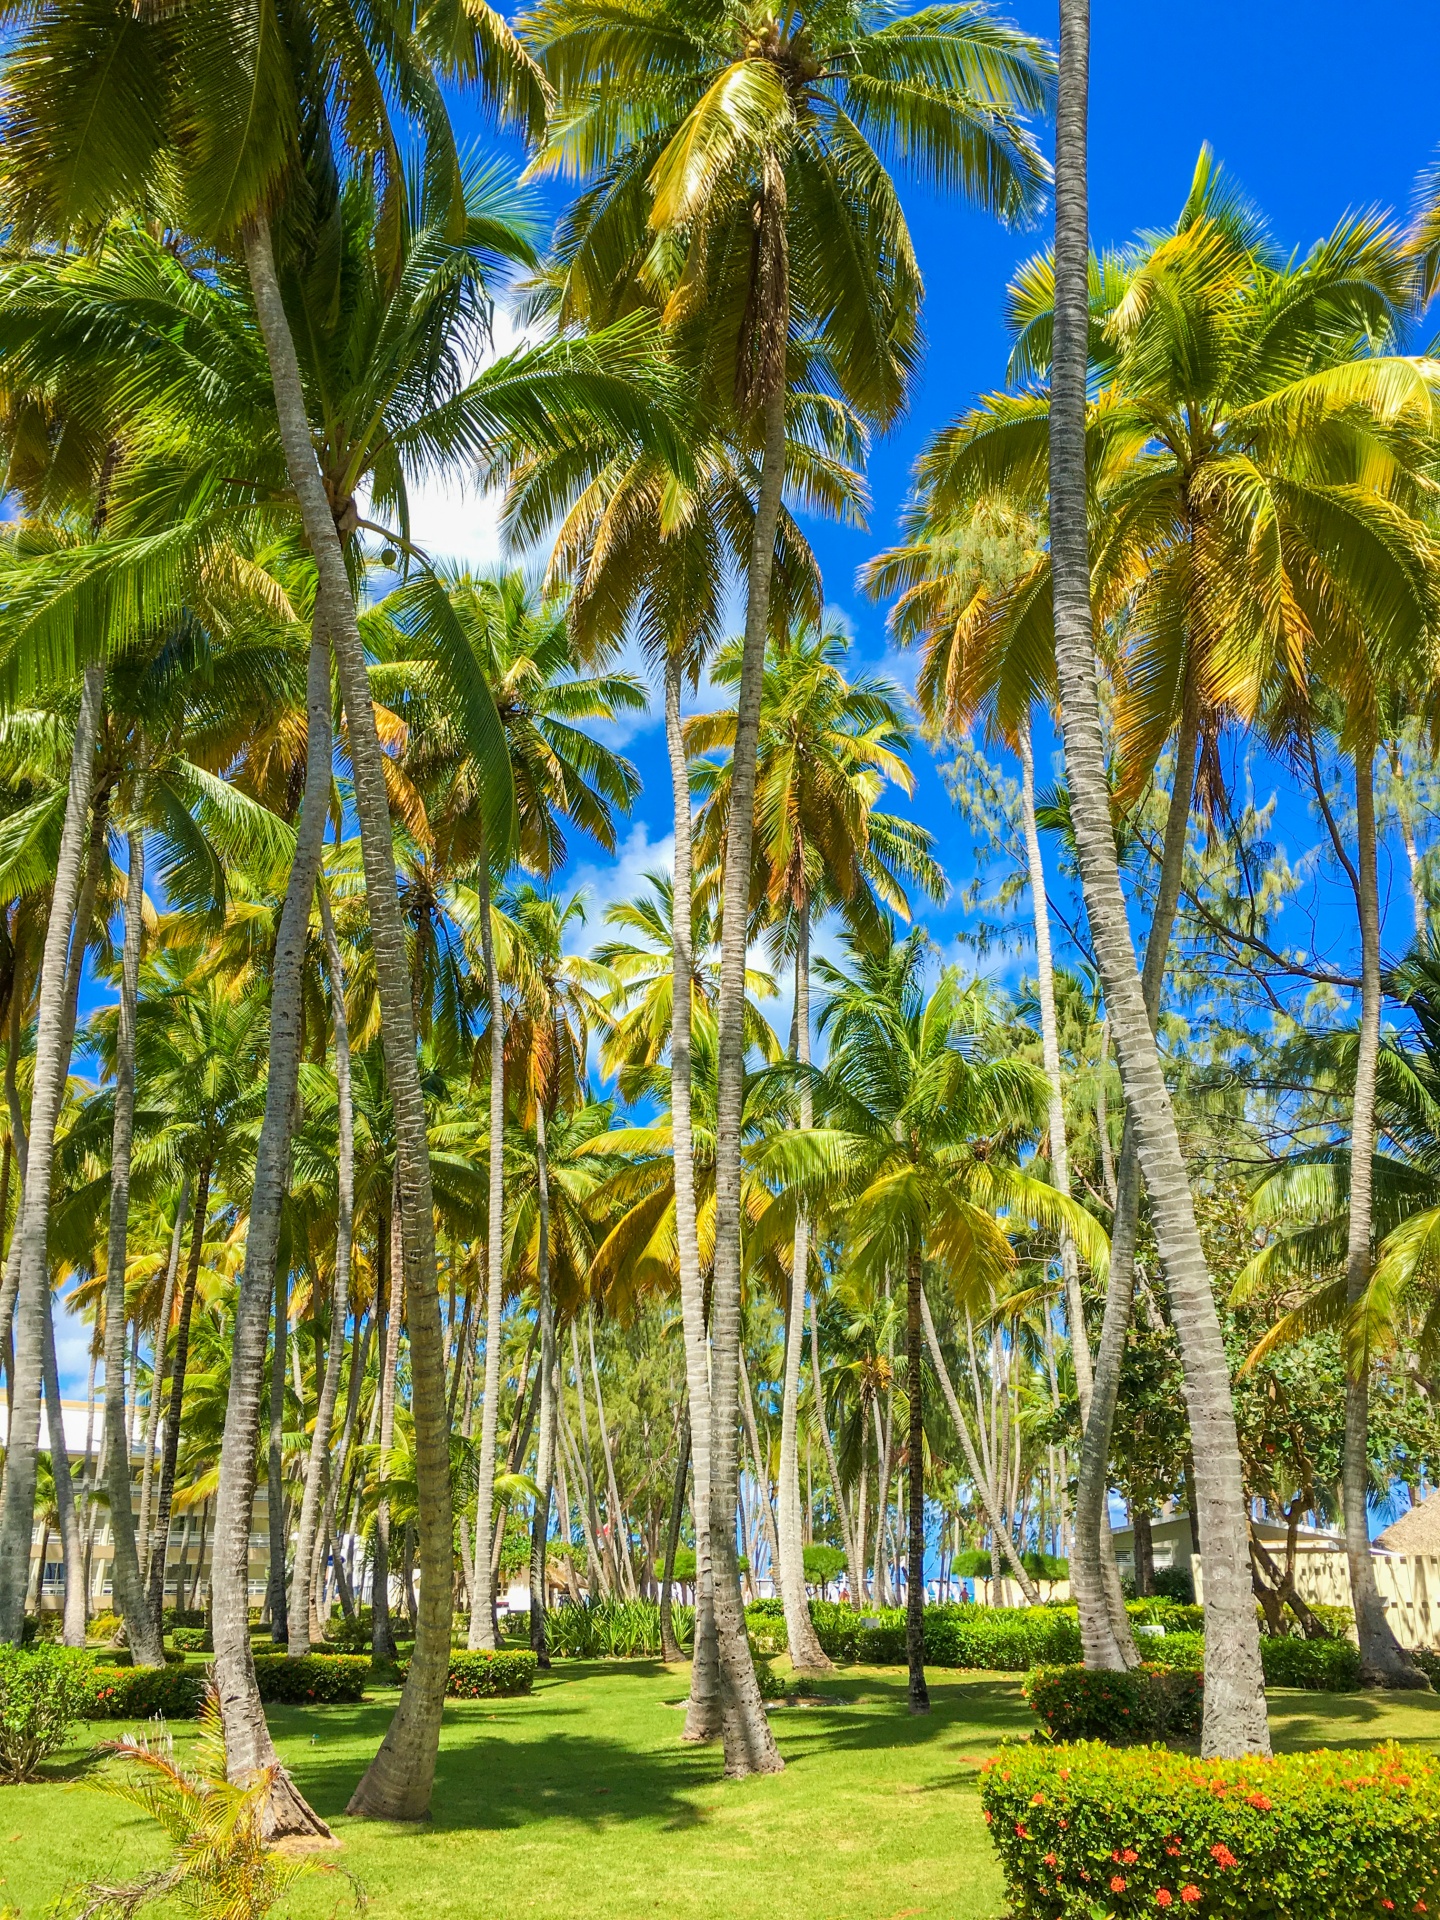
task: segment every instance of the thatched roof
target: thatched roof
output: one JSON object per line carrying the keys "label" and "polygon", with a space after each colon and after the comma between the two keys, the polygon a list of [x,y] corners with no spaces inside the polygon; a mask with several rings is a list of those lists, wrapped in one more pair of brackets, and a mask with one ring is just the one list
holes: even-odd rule
{"label": "thatched roof", "polygon": [[1374,1546],[1381,1550],[1410,1554],[1440,1554],[1440,1490],[1430,1493],[1419,1505],[1410,1509],[1375,1539]]}

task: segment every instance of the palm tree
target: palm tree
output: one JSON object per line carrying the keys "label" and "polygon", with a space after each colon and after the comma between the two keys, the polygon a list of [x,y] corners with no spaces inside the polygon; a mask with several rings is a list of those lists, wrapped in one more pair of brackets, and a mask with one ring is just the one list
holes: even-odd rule
{"label": "palm tree", "polygon": [[[771,644],[762,685],[756,768],[756,821],[750,912],[775,923],[778,941],[793,944],[795,992],[792,1052],[803,1068],[810,1065],[810,943],[813,920],[834,906],[856,932],[888,931],[884,908],[908,917],[905,882],[917,882],[938,898],[945,886],[924,830],[876,808],[887,782],[913,792],[898,690],[874,676],[848,681],[843,670],[847,643],[837,630],[817,629]],[[800,1373],[809,1264],[809,1220],[802,1210],[796,1221],[783,1367],[778,1516],[779,1582],[784,1600],[790,1657],[797,1670],[830,1668],[809,1618],[803,1567],[797,1434]],[[713,863],[721,856],[728,823],[730,759],[699,767],[701,858]],[[731,748],[735,730],[733,712],[725,711],[691,721],[685,735],[691,753]],[[739,676],[739,648],[724,650],[710,675],[719,686],[733,685]],[[810,1089],[802,1078],[799,1089],[799,1125],[814,1125]]]}
{"label": "palm tree", "polygon": [[1016,1150],[1038,1129],[1046,1110],[1046,1077],[1017,1061],[976,1058],[977,1001],[951,967],[926,991],[930,943],[920,930],[898,945],[858,957],[850,974],[821,961],[819,971],[828,991],[818,1026],[831,1042],[826,1068],[799,1070],[810,1082],[824,1122],[808,1131],[781,1135],[759,1155],[759,1164],[787,1177],[799,1205],[812,1194],[833,1210],[841,1208],[848,1261],[873,1277],[905,1275],[906,1297],[909,1518],[908,1643],[911,1711],[929,1711],[923,1666],[924,1540],[923,1356],[926,1336],[925,1266],[937,1269],[964,1300],[988,1299],[1016,1259],[999,1214],[1068,1229],[1093,1263],[1104,1264],[1104,1236],[1080,1206],[1015,1165]]}
{"label": "palm tree", "polygon": [[893,142],[928,177],[1005,216],[1022,214],[1037,200],[1044,169],[1019,113],[1045,102],[1046,62],[1037,44],[971,8],[937,7],[875,24],[862,6],[758,21],[740,0],[633,0],[618,10],[597,0],[549,0],[529,13],[523,27],[556,87],[558,112],[535,169],[576,171],[587,185],[560,232],[567,314],[597,314],[634,283],[664,280],[679,359],[733,416],[757,453],[723,920],[717,1169],[719,1234],[712,1310],[714,1425],[710,1486],[715,1618],[722,1666],[727,1773],[780,1768],[749,1657],[731,1527],[739,1487],[735,1431],[727,1412],[738,1396],[740,1313],[740,1131],[744,1070],[743,1005],[756,732],[785,460],[786,408],[800,341],[859,418],[884,425],[901,410],[918,341],[919,278],[903,216],[869,131]]}
{"label": "palm tree", "polygon": [[[1087,145],[1089,33],[1087,0],[1062,0],[1057,126],[1053,344],[1049,417],[1050,523],[1056,674],[1073,818],[1085,901],[1141,1167],[1150,1192],[1175,1323],[1182,1340],[1199,1507],[1207,1609],[1204,1751],[1212,1755],[1270,1751],[1255,1611],[1249,1580],[1241,1475],[1225,1353],[1171,1104],[1145,1001],[1119,876],[1102,739],[1091,600],[1086,449],[1089,316]],[[1085,1451],[1096,1452],[1093,1422],[1087,1426]]]}

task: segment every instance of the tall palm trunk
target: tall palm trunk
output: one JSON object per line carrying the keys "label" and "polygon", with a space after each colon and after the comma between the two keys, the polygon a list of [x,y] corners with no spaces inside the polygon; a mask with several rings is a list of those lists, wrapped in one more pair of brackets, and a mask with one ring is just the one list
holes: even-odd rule
{"label": "tall palm trunk", "polygon": [[345,557],[317,462],[295,350],[277,279],[268,223],[260,218],[247,224],[243,236],[248,272],[274,388],[278,423],[288,474],[317,571],[317,601],[334,649],[346,719],[362,848],[388,1088],[394,1113],[401,1195],[419,1520],[421,1589],[415,1648],[395,1714],[379,1751],[349,1804],[351,1813],[377,1818],[419,1819],[428,1812],[450,1656],[453,1557],[449,1438],[446,1422],[443,1337],[437,1288],[433,1209],[425,1113],[417,1060],[405,937],[397,888],[385,771]]}
{"label": "tall palm trunk", "polygon": [[674,650],[666,658],[664,684],[666,737],[672,784],[675,847],[672,916],[672,1006],[671,1073],[672,1157],[675,1198],[678,1276],[684,1337],[693,1481],[692,1507],[696,1540],[695,1614],[690,1691],[682,1739],[693,1742],[711,1741],[721,1731],[719,1655],[716,1634],[709,1492],[711,1471],[712,1398],[704,1290],[697,1240],[692,1101],[693,890],[692,806],[680,711],[682,661]]}
{"label": "tall palm trunk", "polygon": [[690,1438],[687,1406],[682,1402],[679,1419],[679,1447],[667,1533],[659,1602],[659,1616],[662,1661],[666,1664],[678,1664],[684,1657],[674,1630],[673,1617],[674,1569],[680,1538],[687,1479],[690,1463]]}
{"label": "tall palm trunk", "polygon": [[810,1337],[812,1392],[814,1401],[814,1416],[819,1425],[828,1470],[830,1475],[848,1575],[847,1588],[852,1608],[859,1612],[863,1606],[863,1544],[858,1544],[840,1477],[837,1458],[825,1408],[818,1321],[818,1299],[812,1292],[810,1307]]}
{"label": "tall palm trunk", "polygon": [[318,890],[331,990],[337,1090],[337,1230],[329,1347],[319,1392],[298,1528],[294,1578],[290,1603],[288,1651],[292,1658],[305,1656],[310,1646],[310,1571],[324,1489],[330,1485],[330,1444],[349,1319],[349,1289],[354,1207],[354,1116],[343,966],[327,893],[322,885]]}
{"label": "tall palm trunk", "polygon": [[[149,1569],[153,1541],[154,1471],[165,1380],[170,1325],[173,1318],[175,1292],[191,1194],[191,1177],[188,1170],[183,1174],[174,1220],[158,1318],[145,1434],[137,1547],[143,1585],[148,1591]],[[247,1580],[249,1528],[246,1524]]]}
{"label": "tall palm trunk", "polygon": [[482,849],[479,872],[482,947],[488,999],[490,1060],[488,1200],[486,1282],[485,1363],[477,1480],[474,1570],[468,1636],[469,1649],[497,1649],[493,1553],[495,1522],[495,1486],[501,1377],[504,1288],[504,1014],[494,938],[488,861]]}
{"label": "tall palm trunk", "polygon": [[1050,515],[1057,669],[1065,750],[1084,895],[1139,1159],[1150,1197],[1185,1369],[1185,1394],[1196,1462],[1207,1613],[1203,1747],[1207,1756],[1269,1751],[1269,1740],[1255,1609],[1251,1591],[1242,1480],[1230,1384],[1219,1323],[1170,1099],[1145,1004],[1119,874],[1105,765],[1091,612],[1087,516],[1086,407],[1089,326],[1087,148],[1089,0],[1062,0],[1056,160],[1055,317],[1050,424]]}
{"label": "tall palm trunk", "polygon": [[717,1049],[718,1080],[715,1162],[715,1244],[712,1293],[713,1423],[710,1481],[710,1524],[716,1633],[721,1665],[722,1725],[728,1778],[784,1768],[764,1710],[747,1640],[735,1542],[738,1495],[737,1400],[740,1335],[741,1135],[744,1094],[744,1029],[745,975],[758,731],[776,530],[782,499],[785,441],[783,379],[765,395],[761,473],[748,570],[746,615],[731,771],[731,796],[725,848]]}
{"label": "tall palm trunk", "polygon": [[972,1481],[998,1551],[1008,1564],[1027,1604],[1034,1606],[1041,1604],[1039,1592],[1023,1565],[1010,1529],[1004,1525],[995,1489],[978,1453],[941,1350],[928,1301],[922,1285],[919,1301],[919,1314],[935,1371],[965,1454]]}
{"label": "tall palm trunk", "polygon": [[168,1542],[177,1463],[180,1428],[187,1375],[190,1331],[208,1213],[208,1194],[212,1168],[203,1162],[195,1177],[196,1202],[190,1250],[180,1298],[170,1383],[170,1399],[166,1417],[154,1525],[154,1543],[150,1559],[148,1599],[157,1632],[162,1624]]}
{"label": "tall palm trunk", "polygon": [[615,1468],[613,1446],[604,1405],[601,1377],[595,1345],[593,1309],[587,1305],[587,1332],[592,1380],[595,1392],[597,1422],[606,1474],[607,1498],[610,1523],[609,1533],[615,1556],[617,1577],[623,1596],[630,1598],[637,1597],[629,1529],[621,1499]]}
{"label": "tall palm trunk", "polygon": [[921,1260],[918,1249],[911,1249],[907,1265],[907,1391],[909,1403],[907,1446],[908,1507],[907,1620],[908,1703],[911,1714],[929,1713],[930,1703],[924,1672],[924,1564],[925,1544],[924,1511],[923,1339],[922,1314],[923,1289]]}
{"label": "tall palm trunk", "polygon": [[330,1837],[330,1828],[309,1808],[280,1764],[269,1733],[255,1678],[248,1625],[249,1560],[266,1347],[277,1269],[282,1205],[288,1188],[303,1021],[303,973],[310,916],[320,865],[331,785],[333,739],[329,640],[324,596],[316,595],[307,672],[307,757],[295,852],[279,922],[272,963],[269,1052],[265,1106],[256,1160],[244,1264],[235,1307],[230,1385],[222,1445],[212,1548],[214,1669],[230,1778],[237,1783],[266,1768],[279,1770],[264,1815],[268,1837]]}
{"label": "tall palm trunk", "polygon": [[540,1402],[536,1476],[537,1496],[532,1523],[530,1586],[530,1643],[541,1667],[550,1667],[546,1633],[546,1564],[555,1466],[556,1414],[556,1349],[550,1275],[548,1158],[543,1098],[536,1103],[536,1162],[538,1205],[537,1267],[540,1352],[538,1387]]}
{"label": "tall palm trunk", "polygon": [[103,668],[97,665],[85,670],[70,768],[66,807],[43,952],[29,1144],[20,1217],[15,1230],[20,1237],[13,1408],[7,1438],[3,1494],[0,1498],[0,1641],[18,1643],[22,1637],[32,1538],[44,1349],[45,1310],[49,1292],[48,1230],[55,1126],[68,1067],[66,964],[74,924],[92,787],[92,765],[103,692]]}
{"label": "tall palm trunk", "polygon": [[[380,1222],[378,1240],[386,1263],[381,1277],[387,1286],[385,1332],[379,1347],[379,1473],[382,1484],[390,1477],[400,1336],[404,1311],[404,1269],[400,1243],[401,1225],[392,1182],[391,1210]],[[372,1555],[372,1660],[378,1664],[394,1664],[397,1654],[390,1608],[391,1518],[388,1494],[381,1492],[376,1503]]]}
{"label": "tall palm trunk", "polygon": [[[1346,1305],[1353,1310],[1363,1298],[1371,1277],[1373,1224],[1373,1164],[1376,1145],[1376,1086],[1381,1017],[1380,936],[1372,748],[1354,752],[1357,819],[1357,860],[1351,876],[1356,896],[1361,937],[1362,971],[1361,1015],[1352,1111],[1349,1214],[1346,1267]],[[1369,1358],[1366,1353],[1347,1371],[1342,1486],[1345,1539],[1352,1598],[1363,1669],[1370,1684],[1425,1688],[1426,1678],[1402,1647],[1388,1622],[1378,1590],[1368,1528],[1369,1459],[1368,1434]]]}
{"label": "tall palm trunk", "polygon": [[284,1268],[277,1265],[274,1286],[274,1316],[271,1352],[267,1464],[267,1522],[269,1545],[268,1605],[272,1637],[277,1644],[288,1642],[288,1621],[286,1571],[288,1533],[283,1454],[287,1363],[289,1339],[288,1276]]}
{"label": "tall palm trunk", "polygon": [[164,1648],[144,1596],[132,1503],[131,1459],[125,1396],[126,1271],[128,1252],[128,1214],[135,1113],[135,1039],[143,918],[145,858],[143,829],[133,826],[128,835],[129,870],[126,889],[112,1135],[111,1190],[107,1245],[105,1347],[104,1449],[112,1535],[112,1588],[136,1666],[162,1666]]}
{"label": "tall palm trunk", "polygon": [[[784,1607],[790,1662],[799,1671],[831,1671],[833,1664],[820,1645],[809,1612],[804,1572],[798,1444],[800,1370],[805,1338],[805,1304],[809,1271],[809,1218],[802,1210],[796,1221],[789,1300],[786,1315],[778,1492],[779,1584]],[[810,917],[808,897],[801,899],[797,916],[797,944],[795,962],[795,1017],[796,1057],[803,1074],[810,1067]],[[813,1097],[807,1078],[801,1077],[799,1095],[799,1119],[802,1132],[814,1128]]]}

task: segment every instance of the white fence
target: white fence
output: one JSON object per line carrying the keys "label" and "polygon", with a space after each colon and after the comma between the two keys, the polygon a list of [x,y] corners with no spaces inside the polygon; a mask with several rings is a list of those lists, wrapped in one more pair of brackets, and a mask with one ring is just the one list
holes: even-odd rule
{"label": "white fence", "polygon": [[[1440,1650],[1440,1555],[1373,1552],[1372,1557],[1378,1588],[1391,1627],[1403,1647]],[[1350,1607],[1351,1595],[1347,1555],[1339,1549],[1301,1549],[1296,1556],[1296,1584],[1302,1598],[1311,1603]],[[1197,1599],[1202,1597],[1199,1558],[1194,1562]]]}

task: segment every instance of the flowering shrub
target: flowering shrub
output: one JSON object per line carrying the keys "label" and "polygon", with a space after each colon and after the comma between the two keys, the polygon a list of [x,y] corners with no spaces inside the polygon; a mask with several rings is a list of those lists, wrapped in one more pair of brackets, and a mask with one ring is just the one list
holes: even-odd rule
{"label": "flowering shrub", "polygon": [[87,1697],[84,1666],[45,1645],[29,1650],[0,1646],[0,1784],[30,1780],[40,1763],[63,1745],[71,1725],[86,1713]]}
{"label": "flowering shrub", "polygon": [[1147,1665],[1128,1672],[1093,1671],[1075,1666],[1036,1669],[1027,1679],[1024,1690],[1027,1701],[1055,1740],[1093,1739],[1114,1742],[1181,1736],[1199,1733],[1203,1701],[1203,1675],[1191,1668],[1171,1668]]}
{"label": "flowering shrub", "polygon": [[528,1650],[504,1650],[495,1652],[477,1651],[452,1653],[446,1689],[447,1697],[469,1699],[525,1695],[531,1692],[538,1665],[537,1656]]}
{"label": "flowering shrub", "polygon": [[1096,1744],[1006,1748],[984,1767],[980,1797],[1018,1920],[1062,1920],[1062,1916],[1188,1914],[1237,1917],[1264,1914],[1272,1920],[1352,1920],[1356,1916],[1440,1912],[1440,1766],[1431,1756],[1391,1744],[1372,1751],[1333,1751],[1237,1761],[1205,1761],[1159,1748],[1119,1750]]}
{"label": "flowering shrub", "polygon": [[[1052,1608],[993,1608],[960,1604],[928,1607],[925,1613],[925,1661],[931,1666],[1019,1673],[1040,1664],[1078,1660],[1081,1648],[1077,1615],[1071,1610]],[[810,1603],[821,1644],[831,1657],[852,1658],[874,1665],[904,1664],[906,1660],[906,1616],[902,1609],[880,1609],[857,1618],[847,1607],[845,1624],[837,1633],[819,1611],[822,1603]],[[860,1619],[878,1619],[878,1627],[861,1626]]]}
{"label": "flowering shrub", "polygon": [[158,1714],[168,1719],[196,1717],[200,1709],[206,1685],[204,1674],[172,1663],[160,1668],[120,1666],[98,1661],[88,1666],[78,1665],[88,1687],[86,1714],[89,1719],[147,1719]]}
{"label": "flowering shrub", "polygon": [[268,1703],[305,1704],[345,1703],[360,1701],[372,1667],[367,1656],[341,1653],[312,1654],[293,1659],[283,1653],[255,1655],[254,1666],[261,1700]]}
{"label": "flowering shrub", "polygon": [[173,1648],[180,1652],[213,1652],[213,1641],[209,1630],[204,1627],[176,1627],[170,1637]]}

